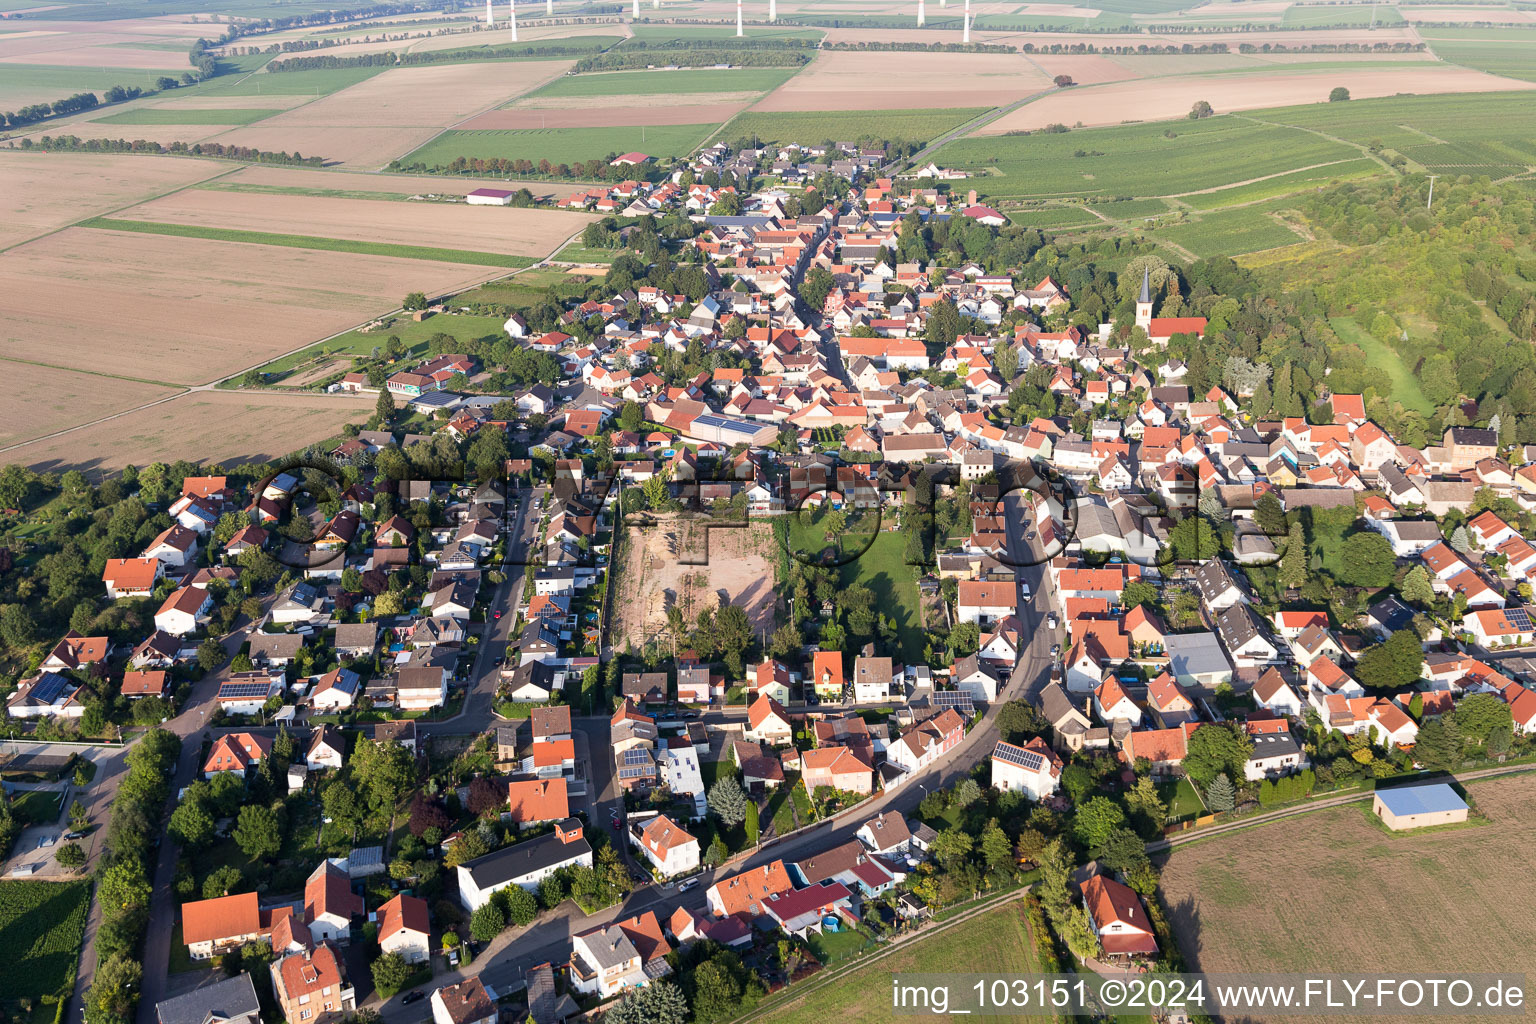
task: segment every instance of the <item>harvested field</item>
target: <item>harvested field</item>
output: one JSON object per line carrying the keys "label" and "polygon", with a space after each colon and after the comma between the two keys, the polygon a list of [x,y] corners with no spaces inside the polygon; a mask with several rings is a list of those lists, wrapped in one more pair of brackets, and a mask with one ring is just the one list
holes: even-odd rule
{"label": "harvested field", "polygon": [[481,187],[511,189],[528,188],[536,198],[566,194],[579,183],[540,181],[509,181],[500,179],[374,174],[257,165],[245,168],[224,179],[228,183],[310,190],[336,190],[393,194],[432,194],[462,195]]}
{"label": "harvested field", "polygon": [[125,206],[227,171],[230,165],[214,161],[122,155],[24,153],[5,149],[0,152],[0,195],[5,195],[5,216],[0,219],[0,248],[64,227],[85,217]]}
{"label": "harvested field", "polygon": [[[496,268],[266,246],[156,235],[72,228],[0,253],[0,291],[11,298],[2,337],[6,356],[167,383],[194,384],[218,379],[364,321],[411,290],[441,293],[466,287],[504,272]],[[255,264],[262,268],[259,281],[252,278]]]}
{"label": "harvested field", "polygon": [[1332,87],[1344,85],[1355,99],[1389,96],[1405,92],[1420,94],[1451,94],[1529,89],[1534,85],[1456,67],[1436,67],[1419,70],[1333,70],[1310,73],[1298,71],[1226,76],[1181,76],[1145,81],[1115,83],[1057,93],[1027,105],[981,128],[979,134],[998,135],[1017,130],[1036,130],[1053,123],[1096,125],[1111,125],[1133,120],[1151,121],[1181,118],[1196,101],[1209,100],[1222,112],[1326,101]]}
{"label": "harvested field", "polygon": [[1398,9],[1403,18],[1411,22],[1448,22],[1504,24],[1528,24],[1536,22],[1536,13],[1528,10],[1487,6],[1438,7],[1404,6]]}
{"label": "harvested field", "polygon": [[1030,59],[1052,78],[1060,74],[1069,74],[1079,86],[1127,80],[1136,77],[1136,73],[1111,57],[1096,55],[1035,55]]}
{"label": "harvested field", "polygon": [[700,610],[729,603],[743,607],[755,633],[772,627],[775,601],[772,564],[779,551],[770,524],[753,520],[738,528],[708,528],[709,517],[692,518],[672,514],[656,516],[652,525],[629,525],[621,563],[611,636],[634,639],[638,644],[667,630],[667,608],[680,604],[687,622],[692,623]]}
{"label": "harvested field", "polygon": [[657,104],[640,106],[613,106],[595,103],[591,98],[573,98],[572,105],[525,107],[489,111],[463,123],[459,130],[528,130],[568,128],[625,127],[642,124],[659,126],[717,124],[729,119],[745,107],[757,94],[731,102],[698,103],[686,101],[709,97],[670,97],[686,100],[682,103],[666,103],[667,97],[655,97]]}
{"label": "harvested field", "polygon": [[639,150],[656,157],[676,156],[691,152],[717,127],[716,123],[694,124],[652,124],[645,126],[609,127],[556,127],[552,117],[547,130],[455,130],[443,133],[430,143],[402,158],[401,163],[408,167],[419,162],[422,166],[447,165],[460,156],[471,159],[548,159],[552,164],[573,163]]}
{"label": "harvested field", "polygon": [[651,102],[661,105],[665,97],[691,95],[701,97],[694,102],[708,102],[708,97],[733,98],[743,95],[761,95],[781,85],[796,72],[797,68],[743,68],[730,70],[698,69],[667,71],[628,71],[605,73],[587,73],[559,78],[520,101],[519,105],[541,104],[554,98],[577,99],[655,97]]}
{"label": "harvested field", "polygon": [[61,125],[47,124],[48,131],[36,131],[34,135],[49,134],[73,135],[83,140],[96,139],[119,139],[152,141],[168,147],[175,142],[195,143],[231,130],[229,125],[184,124],[130,125],[100,119],[91,121],[79,121]]}
{"label": "harvested field", "polygon": [[174,388],[65,369],[0,359],[0,372],[6,379],[10,396],[0,411],[0,449],[79,424],[85,409],[93,416],[104,416],[174,395]]}
{"label": "harvested field", "polygon": [[198,189],[182,191],[115,214],[120,219],[361,240],[412,246],[428,240],[436,247],[543,257],[597,216],[565,211],[425,203],[391,203],[374,200],[252,193]]}
{"label": "harvested field", "polygon": [[312,100],[314,96],[294,95],[263,94],[259,103],[246,96],[234,95],[205,95],[194,92],[185,96],[177,96],[173,93],[169,98],[158,96],[147,102],[142,102],[135,110],[207,110],[240,109],[255,107],[286,109]]}
{"label": "harvested field", "polygon": [[[322,155],[325,159],[362,167],[377,167],[425,143],[437,132],[480,111],[492,108],[565,72],[572,61],[533,61],[392,69],[266,121],[219,136],[219,142]],[[305,72],[289,72],[270,76],[278,79]]]}
{"label": "harvested field", "polygon": [[31,466],[40,471],[62,471],[68,469],[111,471],[128,464],[142,465],[185,458],[228,463],[269,460],[338,433],[344,422],[365,420],[374,406],[373,396],[316,395],[257,392],[208,391],[181,395],[162,403],[6,451],[5,460]]}
{"label": "harvested field", "polygon": [[[1163,869],[1161,889],[1191,971],[1332,971],[1342,969],[1363,973],[1401,971],[1406,964],[1433,965],[1435,971],[1521,972],[1529,969],[1536,928],[1531,887],[1510,883],[1536,871],[1536,821],[1528,812],[1536,798],[1536,776],[1528,775],[1473,784],[1467,791],[1489,823],[1474,827],[1389,835],[1368,820],[1361,804],[1333,808],[1175,848]],[[1499,1020],[1486,1015],[1459,1020]],[[1257,891],[1272,898],[1254,900]],[[1390,919],[1392,928],[1375,927]]]}
{"label": "harvested field", "polygon": [[1003,54],[945,53],[901,53],[899,60],[886,53],[823,51],[809,67],[777,89],[753,109],[763,111],[870,110],[991,106],[1006,104],[1050,85],[1050,80],[1021,57]]}

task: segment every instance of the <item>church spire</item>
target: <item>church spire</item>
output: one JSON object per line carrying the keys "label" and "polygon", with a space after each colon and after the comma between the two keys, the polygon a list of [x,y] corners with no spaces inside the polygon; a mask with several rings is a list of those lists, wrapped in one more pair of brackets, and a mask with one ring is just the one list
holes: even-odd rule
{"label": "church spire", "polygon": [[1143,303],[1147,303],[1151,302],[1150,289],[1149,268],[1144,268],[1143,280],[1141,285],[1141,289],[1138,302]]}

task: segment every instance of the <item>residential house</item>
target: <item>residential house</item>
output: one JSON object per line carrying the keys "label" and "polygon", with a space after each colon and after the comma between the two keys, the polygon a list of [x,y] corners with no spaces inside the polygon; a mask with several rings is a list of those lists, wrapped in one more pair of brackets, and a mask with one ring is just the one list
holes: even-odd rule
{"label": "residential house", "polygon": [[794,887],[782,860],[774,860],[767,864],[742,871],[729,877],[718,880],[706,890],[706,903],[711,913],[722,918],[740,914],[754,919],[764,913],[764,902],[772,895],[790,890]]}
{"label": "residential house", "polygon": [[785,708],[771,697],[764,695],[758,697],[748,709],[747,726],[743,734],[746,739],[774,746],[784,746],[789,744],[793,737],[793,726]]}
{"label": "residential house", "polygon": [[569,975],[572,987],[578,992],[607,999],[630,987],[641,987],[672,972],[665,957],[671,950],[653,910],[573,936]]}
{"label": "residential house", "polygon": [[516,885],[528,892],[536,892],[541,881],[563,868],[577,866],[591,867],[593,863],[592,850],[577,819],[569,818],[556,824],[555,831],[517,844],[506,846],[456,867],[460,902],[470,914],[487,902],[494,893],[511,885]]}
{"label": "residential house", "polygon": [[328,859],[321,862],[306,881],[304,892],[304,920],[314,941],[334,941],[345,946],[350,940],[350,933],[354,918],[361,918],[365,911],[363,898],[352,891],[350,878],[346,870],[338,866],[334,861]]}
{"label": "residential house", "polygon": [[660,877],[671,877],[696,870],[700,863],[700,852],[698,840],[664,814],[654,816],[641,825],[632,826],[629,832],[630,843],[642,851]]}
{"label": "residential house", "polygon": [[322,942],[317,947],[288,954],[271,966],[271,977],[279,1008],[285,1019],[293,1024],[321,1024],[342,1018],[356,1009],[355,992],[347,977],[345,962],[330,942]]}
{"label": "residential house", "polygon": [[430,956],[430,925],[428,903],[422,898],[400,893],[384,904],[377,912],[377,940],[383,953],[398,953],[410,964],[428,963]]}
{"label": "residential house", "polygon": [[1003,792],[1023,792],[1033,800],[1041,801],[1058,790],[1063,763],[1061,759],[1038,735],[1021,746],[1000,741],[993,750],[990,761],[993,786]]}
{"label": "residential house", "polygon": [[1079,885],[1081,895],[1105,957],[1112,959],[1155,956],[1158,950],[1152,926],[1136,892],[1127,886],[1103,875],[1094,875]]}
{"label": "residential house", "polygon": [[499,1017],[498,1009],[479,976],[472,976],[455,984],[440,987],[433,992],[430,1001],[433,1024],[497,1024]]}

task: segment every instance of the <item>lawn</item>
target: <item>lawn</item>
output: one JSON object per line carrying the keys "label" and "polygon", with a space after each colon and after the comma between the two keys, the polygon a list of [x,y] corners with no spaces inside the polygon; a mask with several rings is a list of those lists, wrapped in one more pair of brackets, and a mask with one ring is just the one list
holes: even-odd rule
{"label": "lawn", "polygon": [[407,350],[401,364],[409,364],[412,360],[426,357],[429,338],[438,333],[448,333],[462,340],[500,337],[503,325],[503,318],[465,315],[435,316],[420,322],[403,315],[386,328],[366,333],[354,330],[266,364],[260,369],[267,374],[282,374],[325,357],[348,360],[346,364],[337,364],[336,370],[349,368],[351,357],[370,357],[383,348],[391,334],[400,337]]}
{"label": "lawn", "polygon": [[[909,665],[921,660],[925,643],[914,568],[906,563],[906,533],[884,530],[873,533],[880,521],[867,512],[859,520],[850,515],[848,527],[837,539],[840,585],[845,588],[856,583],[868,587],[874,594],[874,607],[882,614],[890,616],[896,625],[901,660]],[[820,519],[801,512],[789,518],[789,544],[792,554],[815,562],[828,546]]]}
{"label": "lawn", "polygon": [[1434,407],[1423,393],[1417,377],[1396,351],[1369,333],[1350,317],[1331,317],[1329,324],[1342,341],[1358,346],[1366,355],[1368,364],[1384,372],[1390,382],[1389,399],[1402,404],[1405,408],[1420,412],[1427,416],[1434,414]]}
{"label": "lawn", "polygon": [[572,97],[670,95],[742,92],[768,92],[789,79],[798,68],[743,68],[732,70],[707,69],[664,71],[632,71],[567,75],[532,93],[529,97]]}
{"label": "lawn", "polygon": [[822,963],[828,966],[839,961],[843,960],[875,945],[873,937],[863,930],[846,928],[837,932],[825,932],[811,935],[810,946]]}
{"label": "lawn", "polygon": [[1082,207],[1047,207],[1046,208],[1019,210],[1011,209],[1004,211],[1015,226],[1038,228],[1047,231],[1056,230],[1066,230],[1103,225],[1104,222]]}
{"label": "lawn", "polygon": [[43,825],[57,822],[61,812],[60,804],[62,793],[58,791],[29,790],[21,792],[13,799],[12,808],[17,817],[33,825]]}
{"label": "lawn", "polygon": [[518,269],[536,262],[530,258],[505,254],[411,246],[317,237],[165,223],[120,220],[98,217],[82,222],[81,227],[288,247],[361,254]]}
{"label": "lawn", "polygon": [[1304,240],[1292,230],[1272,217],[1261,207],[1243,207],[1202,214],[1189,222],[1156,229],[1156,235],[1193,253],[1196,257],[1233,256],[1291,244]]}
{"label": "lawn", "polygon": [[1340,967],[1362,974],[1391,972],[1406,963],[1433,964],[1436,971],[1528,972],[1536,933],[1527,886],[1515,881],[1536,871],[1536,827],[1528,811],[1536,797],[1536,776],[1527,774],[1479,783],[1472,792],[1487,824],[1474,828],[1388,835],[1366,819],[1357,805],[1311,811],[1302,817],[1236,831],[1174,848],[1162,869],[1160,886],[1190,971],[1334,971]]}
{"label": "lawn", "polygon": [[106,123],[132,125],[241,125],[253,123],[278,114],[281,110],[259,108],[197,109],[178,107],[147,107],[126,111],[99,119],[96,123]]}
{"label": "lawn", "polygon": [[[583,54],[596,54],[622,41],[623,37],[614,35],[550,38],[514,43],[509,41],[491,42],[436,52],[431,64],[485,61],[566,59]],[[513,52],[513,56],[489,56],[489,50]],[[562,52],[533,52],[543,48],[557,49]],[[517,51],[524,51],[526,56],[516,56]]]}
{"label": "lawn", "polygon": [[1166,783],[1160,787],[1159,793],[1167,808],[1168,819],[1175,822],[1188,818],[1192,818],[1204,813],[1204,806],[1192,783],[1187,778],[1181,777],[1174,783]]}
{"label": "lawn", "polygon": [[[907,942],[878,960],[822,983],[816,976],[786,990],[783,995],[764,1002],[768,1009],[759,1020],[775,1024],[823,1024],[827,1021],[852,1022],[886,1022],[892,1020],[890,981],[892,973],[909,972],[973,974],[978,973],[1010,974],[1037,970],[1037,960],[1022,902],[1016,901],[931,935]],[[1031,1016],[1006,1018],[1018,1021],[1050,1020]]]}
{"label": "lawn", "polygon": [[8,1003],[23,998],[37,999],[66,992],[73,984],[90,899],[91,881],[68,882],[0,881],[0,949],[6,949],[8,968],[0,973],[0,999]]}
{"label": "lawn", "polygon": [[731,140],[754,136],[764,142],[807,143],[835,140],[859,141],[864,139],[922,141],[931,140],[985,112],[987,107],[890,111],[843,111],[767,112],[747,111],[728,123],[721,137]]}
{"label": "lawn", "polygon": [[685,155],[697,147],[717,127],[713,124],[510,130],[453,130],[445,132],[399,161],[401,165],[447,166],[460,156],[469,159],[510,159],[547,160],[554,164],[569,164],[636,151],[663,158]]}
{"label": "lawn", "polygon": [[1174,121],[1016,136],[961,138],[943,147],[935,159],[943,165],[991,173],[971,184],[985,194],[996,198],[1069,196],[1144,197],[1174,194],[1227,185],[1319,163],[1356,158],[1358,149],[1286,126],[1261,124],[1249,118],[1230,115],[1195,121]]}

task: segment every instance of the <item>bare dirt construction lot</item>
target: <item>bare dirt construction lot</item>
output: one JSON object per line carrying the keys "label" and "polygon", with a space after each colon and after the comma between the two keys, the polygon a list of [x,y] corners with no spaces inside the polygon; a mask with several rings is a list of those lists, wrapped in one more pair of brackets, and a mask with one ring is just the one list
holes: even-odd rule
{"label": "bare dirt construction lot", "polygon": [[1499,91],[1536,88],[1536,83],[1523,82],[1460,68],[1445,66],[1420,69],[1358,69],[1309,72],[1294,70],[1236,75],[1193,75],[1124,82],[1067,90],[1046,96],[980,128],[979,134],[995,135],[1017,130],[1037,130],[1053,123],[1092,126],[1171,119],[1186,115],[1196,101],[1209,100],[1219,113],[1326,101],[1331,88],[1345,86],[1354,98],[1371,98],[1410,93],[1418,95]]}
{"label": "bare dirt construction lot", "polygon": [[593,215],[556,210],[293,195],[278,195],[191,188],[113,215],[123,219],[413,245],[428,239],[433,247],[544,257],[597,217]]}
{"label": "bare dirt construction lot", "polygon": [[312,395],[207,391],[181,395],[171,400],[43,440],[10,449],[4,453],[5,461],[28,465],[41,472],[71,469],[112,471],[129,464],[139,465],[182,458],[230,464],[275,458],[338,433],[343,423],[365,421],[373,407],[372,396]]}
{"label": "bare dirt construction lot", "polygon": [[[1536,871],[1536,819],[1529,813],[1536,799],[1536,774],[1472,784],[1468,792],[1487,824],[1419,833],[1388,834],[1368,820],[1360,804],[1333,808],[1175,848],[1162,872],[1162,890],[1191,971],[1304,971],[1397,972],[1405,970],[1504,972],[1529,971],[1536,935],[1536,890],[1524,882]],[[1459,1021],[1500,1019],[1480,1016],[1454,1018]]]}
{"label": "bare dirt construction lot", "polygon": [[378,167],[424,143],[439,131],[482,111],[492,109],[566,72],[573,61],[521,61],[392,69],[323,98],[252,125],[218,136],[217,142],[271,150],[298,151],[361,168]]}
{"label": "bare dirt construction lot", "polygon": [[777,543],[768,523],[753,520],[738,528],[708,528],[709,517],[685,518],[686,514],[663,514],[647,525],[630,524],[621,560],[614,624],[609,636],[638,644],[667,631],[667,608],[678,605],[691,626],[699,611],[731,603],[743,607],[755,633],[772,627],[776,594],[773,589],[773,561],[777,556]]}
{"label": "bare dirt construction lot", "polygon": [[753,109],[767,111],[942,109],[1002,105],[1049,86],[1049,80],[1021,56],[1006,54],[946,53],[873,53],[822,51],[808,69],[788,80]]}
{"label": "bare dirt construction lot", "polygon": [[53,367],[0,359],[0,372],[7,384],[8,398],[0,407],[0,448],[45,435],[79,423],[87,410],[90,416],[104,416],[176,394],[173,388]]}
{"label": "bare dirt construction lot", "polygon": [[0,293],[7,296],[7,313],[0,327],[0,356],[166,383],[197,384],[219,379],[363,322],[414,289],[436,294],[461,289],[505,273],[499,268],[82,228],[72,228],[0,253]]}
{"label": "bare dirt construction lot", "polygon": [[4,215],[0,217],[0,249],[93,216],[226,172],[232,165],[219,162],[179,158],[160,158],[136,155],[55,154],[0,150],[0,196],[4,196]]}

